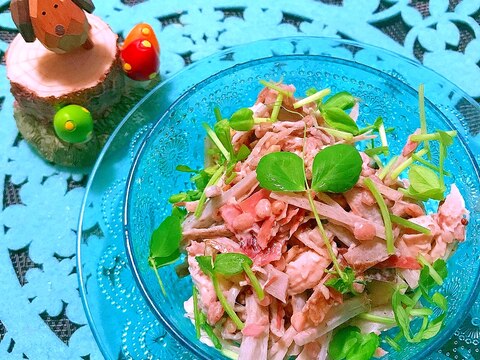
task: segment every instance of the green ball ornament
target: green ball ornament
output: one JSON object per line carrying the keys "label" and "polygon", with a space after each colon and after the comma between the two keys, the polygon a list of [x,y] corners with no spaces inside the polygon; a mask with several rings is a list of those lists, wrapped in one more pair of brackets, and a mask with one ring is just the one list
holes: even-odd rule
{"label": "green ball ornament", "polygon": [[70,143],[83,143],[91,139],[93,128],[93,119],[88,109],[78,105],[69,105],[62,108],[55,114],[53,123],[55,131],[60,140]]}

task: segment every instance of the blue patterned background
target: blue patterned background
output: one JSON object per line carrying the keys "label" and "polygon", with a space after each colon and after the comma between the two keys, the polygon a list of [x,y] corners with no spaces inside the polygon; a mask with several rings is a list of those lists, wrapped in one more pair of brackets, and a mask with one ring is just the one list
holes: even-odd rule
{"label": "blue patterned background", "polygon": [[[114,31],[122,35],[140,21],[151,23],[157,33],[162,48],[161,63],[162,78],[167,78],[185,66],[217,51],[239,44],[266,38],[300,35],[343,37],[376,45],[419,60],[451,80],[475,98],[480,99],[480,0],[449,1],[445,0],[418,1],[398,0],[339,0],[253,1],[249,0],[187,1],[169,1],[147,0],[135,5],[117,0],[97,0],[95,13],[109,23]],[[78,291],[75,256],[76,229],[81,202],[90,169],[69,170],[46,163],[19,137],[12,114],[12,101],[3,60],[0,67],[0,188],[4,189],[0,222],[3,226],[0,236],[0,359],[102,359],[87,324]],[[480,359],[478,348],[480,337],[480,306],[478,301],[471,313],[471,324],[458,330],[450,345],[453,350],[447,356],[457,359]],[[12,37],[14,27],[9,14],[7,1],[0,0],[0,54],[2,58]],[[135,355],[123,354],[128,358]],[[477,348],[477,352],[468,349]]]}

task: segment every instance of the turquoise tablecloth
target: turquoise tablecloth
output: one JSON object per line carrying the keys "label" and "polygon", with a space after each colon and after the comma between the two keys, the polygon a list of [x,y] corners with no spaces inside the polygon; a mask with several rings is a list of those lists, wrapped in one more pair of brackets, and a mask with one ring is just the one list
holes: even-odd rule
{"label": "turquoise tablecloth", "polygon": [[[217,51],[238,44],[260,39],[296,35],[343,37],[376,45],[419,60],[451,80],[476,99],[480,98],[480,0],[449,1],[445,0],[420,1],[398,0],[337,0],[255,1],[251,0],[187,1],[142,1],[98,0],[95,13],[105,19],[117,33],[123,34],[140,21],[151,23],[157,32],[162,49],[161,72],[164,79],[190,63]],[[50,165],[33,152],[18,135],[12,113],[13,101],[2,61],[0,68],[0,186],[4,190],[0,224],[4,226],[0,233],[0,359],[102,359],[87,324],[79,296],[75,263],[76,228],[80,206],[89,169],[71,171]],[[455,359],[479,359],[480,319],[480,304],[478,300],[469,317],[446,346],[443,355]],[[7,49],[14,26],[9,14],[7,1],[0,0],[0,58]]]}

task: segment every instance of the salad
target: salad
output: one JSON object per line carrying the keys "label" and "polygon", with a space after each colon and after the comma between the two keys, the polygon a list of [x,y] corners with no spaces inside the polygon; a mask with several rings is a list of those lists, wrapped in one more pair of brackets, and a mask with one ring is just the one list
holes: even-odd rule
{"label": "salad", "polygon": [[[443,168],[448,150],[456,135],[455,131],[427,132],[422,85],[419,90],[420,128],[409,136],[400,154],[392,154],[388,142],[390,130],[379,117],[370,125],[361,128],[357,122],[361,101],[348,92],[331,93],[330,89],[310,89],[303,99],[295,99],[295,86],[262,81],[264,87],[252,107],[240,109],[227,118],[215,108],[216,124],[212,127],[204,123],[208,145],[206,168],[197,170],[181,164],[176,170],[191,173],[192,188],[171,196],[172,212],[151,235],[149,264],[156,272],[162,290],[166,294],[157,269],[176,261],[184,253],[193,285],[192,297],[184,304],[186,315],[193,321],[198,339],[218,349],[228,357],[248,360],[277,359],[370,359],[400,348],[406,342],[416,343],[432,338],[441,330],[448,306],[447,299],[434,288],[441,285],[447,275],[446,261],[458,242],[464,241],[468,215],[462,196],[454,183],[448,190],[444,178],[451,175]],[[426,203],[435,208],[436,212],[426,212]],[[438,157],[433,156],[432,146],[438,147]]]}

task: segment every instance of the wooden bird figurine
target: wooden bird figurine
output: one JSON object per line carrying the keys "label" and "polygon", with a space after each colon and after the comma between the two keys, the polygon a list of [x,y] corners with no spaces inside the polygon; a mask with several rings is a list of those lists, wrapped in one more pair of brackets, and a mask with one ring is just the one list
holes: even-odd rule
{"label": "wooden bird figurine", "polygon": [[82,46],[87,49],[93,48],[93,44],[89,39],[89,33],[90,26],[86,17],[84,10],[91,14],[95,8],[91,0],[12,0],[10,7],[12,17],[20,33],[26,42],[33,42],[36,38],[48,49],[56,53],[62,54],[73,50]]}

